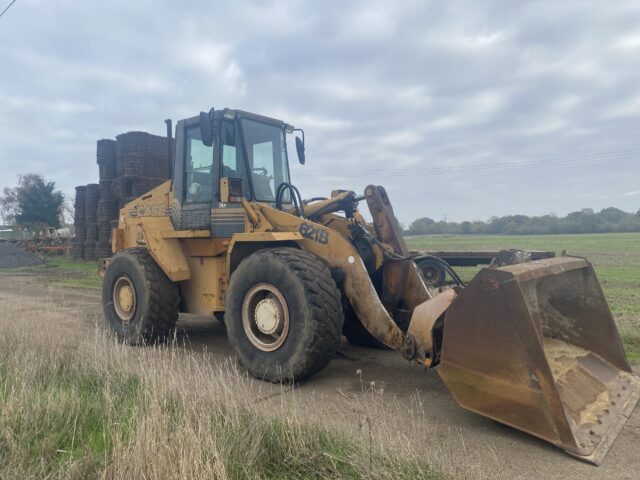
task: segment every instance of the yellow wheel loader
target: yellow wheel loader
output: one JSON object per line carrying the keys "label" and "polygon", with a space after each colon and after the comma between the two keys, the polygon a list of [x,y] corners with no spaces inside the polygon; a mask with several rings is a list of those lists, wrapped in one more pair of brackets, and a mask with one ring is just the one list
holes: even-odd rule
{"label": "yellow wheel loader", "polygon": [[[304,132],[278,120],[238,110],[213,110],[176,123],[172,179],[125,205],[111,237],[114,256],[103,264],[103,307],[106,320],[118,339],[133,344],[152,343],[170,338],[180,311],[222,318],[239,360],[253,376],[275,382],[300,381],[322,370],[331,360],[344,334],[351,342],[397,350],[408,360],[436,370],[458,403],[463,407],[545,440],[595,465],[602,460],[639,399],[640,383],[632,371],[603,293],[590,263],[582,258],[565,256],[482,270],[466,286],[446,264],[457,285],[429,291],[415,262],[423,257],[409,254],[384,187],[368,185],[360,196],[349,190],[334,190],[329,197],[304,200],[290,180],[286,136],[294,135],[299,162],[305,163]],[[366,202],[373,221],[368,224],[359,211],[359,202]]]}

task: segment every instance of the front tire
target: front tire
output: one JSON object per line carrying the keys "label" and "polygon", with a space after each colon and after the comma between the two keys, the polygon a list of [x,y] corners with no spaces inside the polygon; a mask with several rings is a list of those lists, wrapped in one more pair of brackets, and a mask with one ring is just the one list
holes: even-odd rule
{"label": "front tire", "polygon": [[230,342],[240,361],[253,376],[273,382],[286,382],[302,380],[318,372],[328,365],[340,343],[343,320],[340,293],[327,266],[315,255],[295,248],[285,247],[258,251],[244,259],[232,275],[226,297],[225,322]]}
{"label": "front tire", "polygon": [[171,337],[178,317],[179,295],[178,286],[167,277],[145,248],[134,248],[121,251],[111,259],[104,275],[102,293],[104,317],[119,341],[130,344],[147,344],[165,341]]}

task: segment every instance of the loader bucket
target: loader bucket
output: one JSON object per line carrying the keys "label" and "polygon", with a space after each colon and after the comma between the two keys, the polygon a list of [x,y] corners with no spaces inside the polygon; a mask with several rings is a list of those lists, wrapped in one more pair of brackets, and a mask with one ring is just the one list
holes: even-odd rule
{"label": "loader bucket", "polygon": [[460,406],[550,442],[585,461],[596,465],[600,463],[633,410],[640,395],[640,380],[633,375],[610,311],[591,264],[582,258],[560,257],[497,268],[482,269],[446,311],[439,373]]}

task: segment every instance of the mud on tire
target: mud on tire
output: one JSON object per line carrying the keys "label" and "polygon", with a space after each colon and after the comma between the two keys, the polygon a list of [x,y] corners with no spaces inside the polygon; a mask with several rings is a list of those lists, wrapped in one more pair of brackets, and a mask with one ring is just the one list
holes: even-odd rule
{"label": "mud on tire", "polygon": [[[343,314],[339,291],[327,266],[316,255],[294,248],[285,247],[258,251],[244,259],[233,273],[226,296],[225,323],[230,341],[240,361],[253,376],[273,382],[285,382],[302,380],[322,370],[331,360],[340,343],[343,323]],[[266,285],[275,288],[283,296],[289,317],[288,331],[282,344],[272,351],[264,351],[252,343],[243,322],[243,303],[255,285]]]}
{"label": "mud on tire", "polygon": [[[171,337],[178,317],[179,293],[177,285],[171,282],[145,248],[134,248],[121,251],[113,257],[108,266],[103,281],[102,297],[104,316],[110,328],[120,341],[130,344],[146,344],[164,341]],[[118,282],[132,285],[134,303],[127,320],[121,318],[114,303],[114,291]]]}

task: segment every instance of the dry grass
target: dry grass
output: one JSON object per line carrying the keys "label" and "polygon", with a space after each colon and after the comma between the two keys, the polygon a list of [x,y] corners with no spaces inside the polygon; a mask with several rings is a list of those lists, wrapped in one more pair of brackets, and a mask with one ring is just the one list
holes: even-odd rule
{"label": "dry grass", "polygon": [[[159,348],[133,348],[116,345],[98,325],[81,330],[59,327],[70,312],[45,299],[39,310],[15,301],[17,297],[0,294],[0,441],[0,478],[148,478],[446,478],[457,472],[454,465],[438,465],[437,447],[425,445],[419,416],[424,414],[418,399],[415,405],[385,405],[379,386],[362,383],[362,394],[336,402],[335,415],[318,418],[312,401],[300,398],[299,390],[274,386],[248,378],[232,361],[215,364],[208,354],[191,352],[178,345]],[[386,424],[381,413],[390,408],[403,408],[408,425]],[[358,428],[340,428],[344,416],[359,418]]]}

